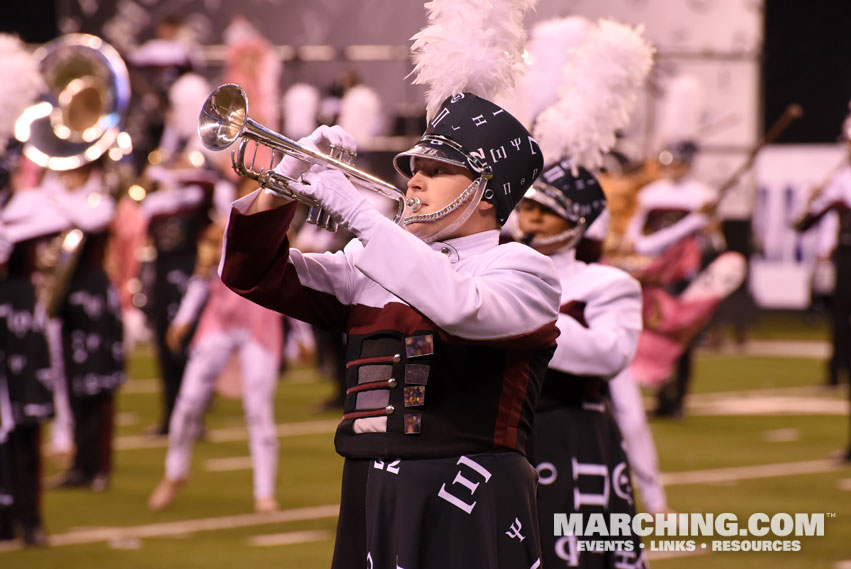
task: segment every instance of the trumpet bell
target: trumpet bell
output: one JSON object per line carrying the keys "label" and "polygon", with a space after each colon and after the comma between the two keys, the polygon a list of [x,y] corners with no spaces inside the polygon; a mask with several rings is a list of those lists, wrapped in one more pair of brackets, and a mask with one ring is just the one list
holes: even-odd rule
{"label": "trumpet bell", "polygon": [[121,130],[120,124],[129,105],[130,93],[129,75],[125,63],[115,49],[98,37],[86,34],[68,34],[46,44],[37,50],[34,55],[40,62],[40,68],[48,90],[39,102],[24,111],[16,124],[16,138],[25,143],[24,154],[37,165],[54,170],[70,170],[97,159],[115,143]]}
{"label": "trumpet bell", "polygon": [[217,151],[224,150],[230,146],[239,138],[243,131],[248,117],[248,102],[246,94],[240,86],[233,84],[226,84],[218,87],[206,100],[199,115],[199,125],[198,130],[200,139],[204,147],[210,150]]}
{"label": "trumpet bell", "polygon": [[[404,206],[404,193],[393,185],[356,168],[345,159],[354,155],[331,146],[331,156],[305,146],[263,126],[249,117],[247,97],[243,89],[236,84],[225,84],[216,88],[206,100],[199,115],[198,134],[204,147],[213,151],[224,150],[236,142],[237,146],[232,152],[232,166],[237,174],[259,181],[261,186],[274,191],[284,197],[296,200],[316,209],[307,220],[332,231],[336,224],[317,202],[308,196],[300,195],[293,191],[288,184],[299,181],[275,171],[276,160],[289,156],[309,164],[320,164],[340,170],[357,187],[380,194],[396,202],[395,222],[400,221]],[[268,163],[257,164],[258,149],[271,150]],[[253,154],[248,155],[249,146],[253,147]]]}

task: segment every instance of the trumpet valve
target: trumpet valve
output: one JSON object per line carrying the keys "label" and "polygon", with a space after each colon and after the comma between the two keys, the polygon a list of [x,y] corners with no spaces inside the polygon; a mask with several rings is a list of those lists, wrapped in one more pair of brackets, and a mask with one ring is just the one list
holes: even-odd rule
{"label": "trumpet valve", "polygon": [[350,165],[352,165],[357,154],[356,152],[351,152],[340,146],[336,145],[330,145],[329,155],[330,157]]}
{"label": "trumpet valve", "polygon": [[337,222],[331,217],[330,213],[326,212],[321,206],[310,206],[305,222],[316,225],[319,229],[326,229],[332,232],[336,231],[338,226]]}
{"label": "trumpet valve", "polygon": [[412,197],[406,199],[406,204],[411,211],[415,213],[419,210],[422,204],[420,197]]}

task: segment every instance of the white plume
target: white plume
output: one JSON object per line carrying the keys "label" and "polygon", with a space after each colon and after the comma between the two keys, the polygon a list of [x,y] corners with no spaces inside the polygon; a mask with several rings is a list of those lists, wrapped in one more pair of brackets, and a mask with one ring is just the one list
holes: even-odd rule
{"label": "white plume", "polygon": [[39,64],[25,46],[22,41],[15,36],[0,33],[0,76],[4,84],[0,88],[0,154],[4,153],[9,139],[13,134],[16,121],[24,110],[31,105],[44,88],[44,84],[39,68]]}
{"label": "white plume", "polygon": [[282,108],[284,120],[284,134],[293,139],[297,140],[311,133],[317,126],[317,116],[319,111],[320,97],[319,90],[314,86],[304,83],[296,83],[287,90],[282,99]]}
{"label": "white plume", "polygon": [[209,83],[200,75],[193,73],[186,73],[175,81],[169,90],[169,98],[170,106],[169,123],[182,138],[197,138],[198,116],[202,107],[211,91]]}
{"label": "white plume", "polygon": [[522,56],[526,33],[523,23],[526,12],[534,8],[537,0],[432,0],[425,4],[428,14],[428,25],[411,38],[414,42],[412,46],[414,84],[428,85],[426,117],[431,118],[446,97],[462,92],[469,92],[492,101],[504,90],[513,88],[517,78],[524,68]]}
{"label": "white plume", "polygon": [[643,25],[635,28],[610,20],[600,20],[588,30],[581,46],[572,50],[562,72],[562,83],[559,93],[560,100],[538,116],[533,131],[541,147],[547,164],[567,157],[575,167],[582,166],[590,170],[599,169],[604,154],[612,149],[616,141],[616,131],[627,126],[641,86],[652,65],[654,49],[643,37]]}
{"label": "white plume", "polygon": [[657,134],[659,146],[688,140],[693,141],[698,138],[704,108],[703,91],[702,86],[697,78],[691,75],[683,74],[671,78],[668,84],[664,101],[661,109]]}
{"label": "white plume", "polygon": [[376,91],[366,85],[357,85],[347,90],[342,99],[339,116],[337,123],[354,137],[358,144],[368,143],[372,138],[380,134],[383,124],[381,101]]}
{"label": "white plume", "polygon": [[526,47],[528,70],[518,85],[516,98],[524,102],[525,108],[520,115],[513,113],[523,123],[531,125],[538,114],[558,101],[558,93],[562,80],[561,72],[572,50],[581,45],[591,24],[587,18],[579,16],[555,18],[540,22],[531,29],[529,42]]}

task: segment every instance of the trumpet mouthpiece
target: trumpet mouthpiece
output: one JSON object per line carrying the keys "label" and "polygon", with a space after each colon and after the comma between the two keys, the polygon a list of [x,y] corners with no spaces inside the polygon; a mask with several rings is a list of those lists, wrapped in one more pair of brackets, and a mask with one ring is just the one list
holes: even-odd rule
{"label": "trumpet mouthpiece", "polygon": [[420,198],[416,197],[406,199],[406,204],[411,211],[415,213],[419,210],[422,204]]}

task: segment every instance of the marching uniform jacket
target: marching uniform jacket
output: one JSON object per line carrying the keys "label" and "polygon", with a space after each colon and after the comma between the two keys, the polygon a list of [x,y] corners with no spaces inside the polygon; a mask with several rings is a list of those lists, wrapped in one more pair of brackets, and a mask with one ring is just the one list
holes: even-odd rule
{"label": "marching uniform jacket", "polygon": [[834,224],[838,229],[836,244],[837,250],[847,254],[851,249],[851,167],[845,167],[837,173],[826,188],[813,200],[799,225],[801,230],[809,229],[824,217],[829,216],[835,217]]}
{"label": "marching uniform jacket", "polygon": [[347,398],[335,441],[338,453],[351,458],[437,458],[477,452],[524,451],[541,383],[558,334],[555,324],[560,286],[551,260],[517,243],[498,246],[498,231],[494,230],[428,245],[386,219],[374,226],[366,246],[354,239],[339,253],[307,254],[288,248],[286,233],[297,204],[244,216],[256,195],[252,194],[236,202],[230,218],[220,272],[226,285],[257,303],[313,324],[347,333]]}
{"label": "marching uniform jacket", "polygon": [[586,401],[601,401],[604,389],[603,380],[613,377],[628,365],[635,353],[639,334],[642,328],[641,307],[641,291],[639,283],[626,273],[616,268],[598,264],[587,264],[575,258],[575,248],[554,253],[551,257],[557,268],[562,285],[562,294],[557,324],[561,338],[549,366],[538,409],[543,410],[565,405],[574,406]]}
{"label": "marching uniform jacket", "polygon": [[708,187],[694,180],[686,178],[678,182],[663,178],[649,184],[639,191],[637,208],[627,227],[625,236],[634,243],[636,253],[654,256],[659,254],[678,241],[696,232],[709,222],[708,216],[698,213],[699,209],[715,198],[715,193]]}

